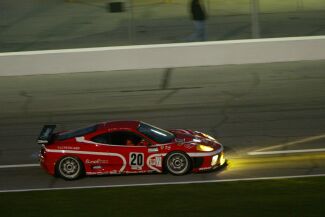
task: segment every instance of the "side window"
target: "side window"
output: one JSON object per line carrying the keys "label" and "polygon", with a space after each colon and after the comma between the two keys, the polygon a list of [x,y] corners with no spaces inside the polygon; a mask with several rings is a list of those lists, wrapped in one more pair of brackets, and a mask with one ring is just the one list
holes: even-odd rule
{"label": "side window", "polygon": [[105,144],[120,145],[134,146],[141,145],[142,137],[132,132],[128,131],[114,131],[116,132],[107,133],[99,135],[96,136],[91,139],[93,142]]}
{"label": "side window", "polygon": [[132,132],[126,131],[116,131],[111,133],[110,134],[111,144],[120,145],[135,146],[139,144],[141,142],[142,138],[136,134]]}
{"label": "side window", "polygon": [[109,140],[108,137],[109,139],[109,134],[107,133],[99,135],[98,135],[94,137],[91,139],[93,142],[105,144],[109,144]]}

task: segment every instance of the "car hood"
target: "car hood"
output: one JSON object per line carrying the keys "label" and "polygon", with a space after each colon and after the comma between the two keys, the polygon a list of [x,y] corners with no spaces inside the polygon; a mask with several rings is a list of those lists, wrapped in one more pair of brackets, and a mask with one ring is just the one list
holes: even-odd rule
{"label": "car hood", "polygon": [[202,145],[206,145],[214,147],[216,149],[218,149],[222,147],[222,146],[218,141],[214,140],[211,139],[205,136],[206,135],[202,133],[197,131],[187,130],[179,129],[175,129],[177,130],[170,130],[175,136],[175,142],[179,144],[187,143],[190,144],[197,145],[201,144]]}

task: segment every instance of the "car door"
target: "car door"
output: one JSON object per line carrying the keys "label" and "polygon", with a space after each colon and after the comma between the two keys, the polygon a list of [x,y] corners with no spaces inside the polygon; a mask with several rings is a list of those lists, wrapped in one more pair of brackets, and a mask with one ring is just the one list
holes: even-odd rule
{"label": "car door", "polygon": [[109,164],[110,166],[110,173],[142,173],[150,171],[154,171],[161,172],[162,164],[162,156],[158,154],[158,147],[151,146],[151,141],[138,133],[128,130],[113,130],[99,135],[93,138],[92,141],[101,144],[105,144],[106,148],[105,149],[110,156]]}
{"label": "car door", "polygon": [[112,144],[112,148],[114,145],[116,151],[124,156],[126,160],[125,173],[140,173],[147,172],[148,168],[146,162],[148,154],[148,147],[149,143],[145,138],[138,134],[132,131],[126,130],[118,130],[116,131],[110,132],[110,144]]}
{"label": "car door", "polygon": [[[103,132],[94,136],[90,137],[90,139],[89,139],[91,143],[96,145],[96,152],[93,153],[99,153],[97,154],[93,154],[92,159],[88,159],[84,162],[86,162],[86,166],[90,166],[91,170],[98,173],[99,171],[103,173],[115,174],[122,173],[124,172],[127,164],[127,158],[123,155],[123,151],[121,154],[121,150],[118,145],[112,145],[111,142],[111,134],[107,132]],[[99,165],[95,162],[99,162],[102,164],[100,165]],[[105,164],[104,166],[102,162],[106,163]],[[100,168],[97,166],[102,166]],[[95,168],[99,168],[99,169],[95,169]]]}

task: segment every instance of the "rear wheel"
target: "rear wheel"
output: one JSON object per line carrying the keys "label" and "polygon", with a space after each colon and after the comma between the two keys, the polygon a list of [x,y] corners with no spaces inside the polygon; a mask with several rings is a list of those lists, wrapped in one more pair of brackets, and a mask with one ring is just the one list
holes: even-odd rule
{"label": "rear wheel", "polygon": [[67,157],[64,157],[58,162],[57,167],[57,171],[58,175],[67,180],[73,180],[79,178],[83,173],[83,165],[81,161],[77,158],[69,156],[65,156]]}
{"label": "rear wheel", "polygon": [[183,175],[187,173],[188,173],[191,168],[191,161],[189,157],[184,153],[180,152],[173,152],[166,156],[165,167],[169,173],[170,173],[174,175]]}

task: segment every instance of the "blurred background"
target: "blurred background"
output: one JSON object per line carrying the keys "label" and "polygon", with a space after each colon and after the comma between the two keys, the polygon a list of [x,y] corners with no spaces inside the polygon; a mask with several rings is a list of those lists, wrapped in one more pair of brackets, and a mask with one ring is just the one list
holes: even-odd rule
{"label": "blurred background", "polygon": [[[77,48],[149,44],[174,43],[186,42],[186,38],[193,32],[193,25],[189,11],[189,0],[0,0],[0,52]],[[259,38],[325,35],[325,0],[283,0],[279,1],[271,0],[204,0],[205,7],[208,15],[207,26],[207,41]]]}

